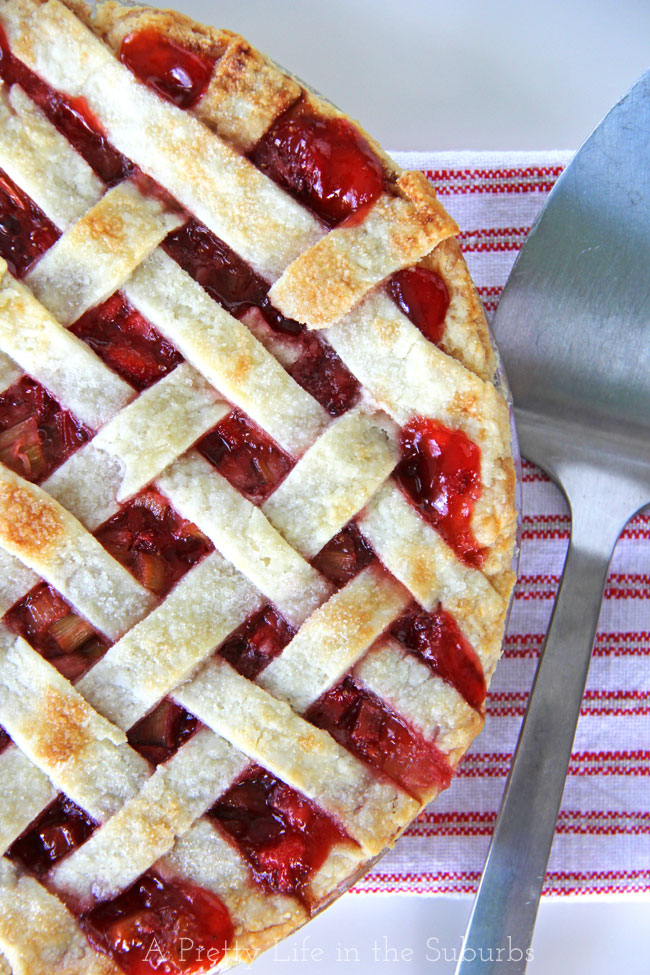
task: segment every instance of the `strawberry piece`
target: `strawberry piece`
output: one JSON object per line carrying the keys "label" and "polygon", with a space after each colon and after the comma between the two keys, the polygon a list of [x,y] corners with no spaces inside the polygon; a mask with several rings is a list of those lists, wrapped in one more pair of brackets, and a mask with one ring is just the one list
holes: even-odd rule
{"label": "strawberry piece", "polygon": [[26,375],[0,395],[0,461],[26,479],[38,483],[47,477],[76,450],[90,439],[90,432],[69,412],[63,409],[59,404],[41,385]]}
{"label": "strawberry piece", "polygon": [[471,520],[475,502],[481,496],[481,477],[480,472],[481,450],[463,432],[450,429],[437,421],[417,416],[403,428],[401,436],[402,459],[395,470],[396,479],[409,499],[429,523],[434,526],[462,561],[471,567],[480,568],[484,560],[484,553],[473,535]]}
{"label": "strawberry piece", "polygon": [[382,700],[364,688],[350,675],[311,705],[305,716],[309,721],[328,732],[346,748],[373,767],[380,770],[421,801],[432,787],[444,788],[450,783],[451,769],[445,755],[401,718]]}
{"label": "strawberry piece", "polygon": [[0,257],[4,258],[11,273],[17,277],[23,277],[36,261],[53,245],[60,235],[58,230],[22,189],[15,184],[6,173],[0,170]]}
{"label": "strawberry piece", "polygon": [[97,829],[97,823],[65,795],[59,795],[11,846],[8,852],[8,857],[39,877],[47,873],[51,867],[74,849],[80,846]]}
{"label": "strawberry piece", "polygon": [[288,894],[309,902],[309,883],[312,876],[325,861],[332,846],[338,842],[349,840],[345,833],[323,812],[310,801],[270,773],[254,765],[218,800],[209,813],[233,838],[250,863],[257,880],[269,890]]}
{"label": "strawberry piece", "polygon": [[239,410],[233,410],[211,431],[202,438],[197,445],[198,449],[236,489],[255,504],[262,504],[278,486],[293,467],[294,462],[270,437]]}
{"label": "strawberry piece", "polygon": [[169,699],[165,699],[155,708],[130,729],[127,735],[129,743],[144,757],[154,765],[167,761],[195,731],[199,721],[179,705]]}
{"label": "strawberry piece", "polygon": [[134,166],[111,145],[100,123],[83,97],[69,98],[54,90],[24,64],[11,54],[6,35],[0,25],[0,77],[9,85],[17,82],[45,114],[52,124],[60,131],[107,185],[112,186],[129,176]]}
{"label": "strawberry piece", "polygon": [[137,495],[124,505],[118,513],[108,520],[95,531],[95,536],[110,553],[128,569],[141,583],[160,596],[166,595],[175,583],[194,565],[213,550],[213,545],[193,524],[180,516],[163,496],[153,489],[148,489]]}
{"label": "strawberry piece", "polygon": [[350,523],[331,539],[311,561],[312,565],[339,588],[348,582],[364,568],[370,564],[374,557],[374,552],[362,535],[354,522]]}
{"label": "strawberry piece", "polygon": [[152,871],[147,871],[129,888],[111,901],[101,903],[81,917],[81,922],[90,940],[100,951],[109,952],[127,975],[195,975],[212,970],[220,961],[233,937],[234,930],[228,909],[214,893],[190,883],[163,878]]}
{"label": "strawberry piece", "polygon": [[126,36],[121,44],[120,59],[138,78],[164,98],[183,109],[189,109],[195,106],[207,89],[213,68],[215,59],[189,50],[164,37],[154,28],[146,28]]}
{"label": "strawberry piece", "polygon": [[442,278],[435,272],[425,267],[415,267],[402,270],[393,275],[387,285],[388,292],[401,310],[420,331],[433,343],[439,345],[444,334],[445,320],[450,301],[448,290]]}
{"label": "strawberry piece", "polygon": [[104,362],[138,390],[145,389],[166,375],[182,361],[182,357],[172,345],[164,339],[148,321],[134,309],[119,291],[102,303],[87,311],[71,326],[71,331],[89,345]]}
{"label": "strawberry piece", "polygon": [[109,645],[108,641],[85,620],[78,616],[58,593],[46,583],[40,583],[5,613],[4,621],[11,630],[24,638],[67,679],[74,681],[84,674],[105,652]]}
{"label": "strawberry piece", "polygon": [[428,613],[415,604],[391,626],[391,634],[420,659],[435,673],[454,687],[473,708],[481,709],[486,695],[485,678],[481,664],[475,650],[463,635],[453,617],[439,606],[435,612]]}
{"label": "strawberry piece", "polygon": [[244,622],[238,629],[234,631],[221,647],[219,652],[240,674],[252,680],[278,655],[294,636],[295,631],[272,606],[268,605]]}
{"label": "strawberry piece", "polygon": [[303,352],[288,370],[297,383],[309,392],[324,408],[331,416],[339,416],[354,406],[359,398],[361,390],[360,384],[331,347],[325,344],[314,333],[307,333],[302,336]]}
{"label": "strawberry piece", "polygon": [[335,117],[327,118],[318,115],[303,101],[299,101],[279,117],[251,153],[253,163],[302,203],[314,211],[327,226],[332,226],[344,220],[357,211],[372,204],[382,191],[384,184],[382,163],[364,138],[349,120]]}

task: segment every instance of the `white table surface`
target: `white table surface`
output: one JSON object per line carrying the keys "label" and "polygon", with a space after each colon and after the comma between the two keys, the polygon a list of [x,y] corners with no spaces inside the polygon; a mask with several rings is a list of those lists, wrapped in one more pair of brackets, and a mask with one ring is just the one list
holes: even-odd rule
{"label": "white table surface", "polygon": [[[602,116],[650,64],[650,0],[429,0],[167,0],[167,4],[206,22],[235,30],[313,85],[356,118],[390,150],[577,148]],[[452,973],[471,905],[470,898],[352,895],[346,895],[294,937],[252,964],[250,975],[336,973],[412,975]],[[647,975],[650,971],[650,906],[648,901],[562,900],[542,902],[529,970],[534,975]]]}

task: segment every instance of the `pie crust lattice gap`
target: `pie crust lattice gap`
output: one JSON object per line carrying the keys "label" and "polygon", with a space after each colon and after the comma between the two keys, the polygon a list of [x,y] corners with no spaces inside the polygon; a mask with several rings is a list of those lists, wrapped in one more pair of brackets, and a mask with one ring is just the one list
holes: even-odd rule
{"label": "pie crust lattice gap", "polygon": [[422,175],[402,172],[359,127],[232,34],[196,24],[178,14],[105,2],[94,15],[77,1],[3,0],[0,6],[0,636],[0,969],[27,975],[212,971],[253,955],[292,931],[388,845],[443,787],[483,721],[485,691],[499,655],[512,577],[515,515],[508,409],[493,381],[495,365],[483,314],[453,234],[457,230]]}

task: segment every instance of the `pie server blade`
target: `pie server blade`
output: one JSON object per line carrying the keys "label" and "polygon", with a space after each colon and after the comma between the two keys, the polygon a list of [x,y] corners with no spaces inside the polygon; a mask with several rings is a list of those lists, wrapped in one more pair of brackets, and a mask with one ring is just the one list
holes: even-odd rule
{"label": "pie server blade", "polygon": [[611,554],[624,524],[650,500],[650,70],[604,118],[556,183],[530,233],[509,277],[493,325],[512,391],[521,454],[541,466],[564,491],[571,509],[571,538],[558,594],[468,930],[456,975],[524,973],[577,723]]}

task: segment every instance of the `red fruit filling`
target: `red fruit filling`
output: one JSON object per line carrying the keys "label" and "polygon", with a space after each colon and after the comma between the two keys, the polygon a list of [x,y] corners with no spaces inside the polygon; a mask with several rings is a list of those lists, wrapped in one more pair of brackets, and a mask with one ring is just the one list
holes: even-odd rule
{"label": "red fruit filling", "polygon": [[298,323],[284,317],[272,306],[267,297],[269,284],[252,270],[244,261],[206,227],[192,218],[182,227],[168,235],[163,245],[168,254],[205,289],[208,294],[234,316],[243,317],[250,308],[259,309],[270,328],[295,342],[297,357],[288,370],[296,382],[309,392],[332,415],[340,415],[356,403],[360,390],[359,384],[332,349]]}
{"label": "red fruit filling", "polygon": [[55,801],[45,809],[20,837],[12,844],[8,851],[9,858],[20,864],[26,869],[40,877],[47,873],[52,866],[87,840],[97,827],[97,823],[65,795],[59,795]]}
{"label": "red fruit filling", "polygon": [[76,681],[108,650],[109,642],[93,628],[89,622],[76,614],[62,597],[51,587],[45,583],[40,583],[7,611],[3,620],[13,631],[25,639],[68,680]]}
{"label": "red fruit filling", "polygon": [[109,952],[127,975],[196,975],[210,970],[220,961],[233,937],[233,926],[228,910],[219,898],[209,891],[186,882],[165,880],[152,871],[147,871],[128,889],[111,901],[99,904],[81,919],[90,941],[101,950]]}
{"label": "red fruit filling", "polygon": [[434,344],[439,344],[443,337],[446,315],[450,300],[447,288],[439,274],[427,268],[421,267],[414,267],[399,271],[392,276],[387,285],[388,292],[401,310],[422,333]]}
{"label": "red fruit filling", "polygon": [[146,28],[125,36],[120,49],[120,59],[138,78],[164,98],[183,109],[189,109],[195,106],[207,89],[215,60],[198,53],[190,51],[163,36],[154,28]]}
{"label": "red fruit filling", "polygon": [[167,594],[174,584],[194,565],[213,550],[213,545],[194,524],[178,515],[168,501],[154,489],[148,489],[137,495],[121,508],[119,512],[96,530],[95,536],[114,557],[119,561],[148,589],[160,596]]}
{"label": "red fruit filling", "polygon": [[451,769],[445,755],[413,729],[384,702],[369,691],[361,687],[352,676],[347,676],[312,705],[305,715],[309,721],[326,731],[348,750],[373,767],[381,771],[418,799],[422,799],[432,787],[446,788],[451,778]]}
{"label": "red fruit filling", "polygon": [[481,496],[480,449],[463,432],[452,430],[432,419],[416,417],[403,428],[401,435],[402,458],[395,471],[397,481],[424,518],[433,525],[463,562],[472,567],[481,567],[485,554],[476,541],[471,528],[471,519],[475,502]]}
{"label": "red fruit filling", "polygon": [[340,118],[327,118],[320,116],[301,99],[280,116],[249,155],[253,163],[292,195],[298,201],[308,207],[329,227],[341,222],[360,209],[372,205],[384,187],[383,165],[367,142],[350,121]]}
{"label": "red fruit filling", "polygon": [[325,861],[333,844],[348,840],[345,833],[323,812],[307,799],[270,773],[254,765],[217,802],[209,813],[234,839],[250,863],[256,878],[268,890],[294,896],[305,902],[309,901],[308,885],[313,875]]}
{"label": "red fruit filling", "polygon": [[82,445],[90,439],[91,433],[66,410],[38,383],[25,376],[0,395],[0,461],[15,472],[29,481],[40,483]]}
{"label": "red fruit filling", "polygon": [[138,722],[127,732],[128,743],[153,765],[157,765],[166,761],[193,735],[198,726],[198,720],[178,704],[169,699],[164,699],[157,707]]}
{"label": "red fruit filling", "polygon": [[391,626],[390,633],[425,663],[431,670],[453,686],[473,708],[481,708],[486,695],[485,679],[482,667],[476,652],[460,631],[453,617],[440,607],[433,613],[428,613],[418,606],[413,606]]}
{"label": "red fruit filling", "polygon": [[302,337],[303,350],[298,360],[289,367],[288,371],[298,384],[308,391],[324,408],[331,416],[339,416],[354,406],[359,399],[361,387],[357,379],[352,375],[332,348],[321,341],[319,337],[309,332],[305,332]]}
{"label": "red fruit filling", "polygon": [[90,346],[105,363],[139,391],[147,388],[170,372],[183,360],[179,352],[166,340],[155,329],[127,300],[119,291],[102,303],[89,310],[74,323],[70,330]]}
{"label": "red fruit filling", "polygon": [[125,178],[133,171],[133,165],[110,144],[101,125],[90,109],[85,99],[66,97],[53,89],[26,66],[11,54],[5,33],[0,26],[0,76],[9,86],[17,82],[41,109],[52,123],[66,138],[107,185],[113,185]]}
{"label": "red fruit filling", "polygon": [[0,725],[0,753],[10,745],[11,739],[4,729]]}
{"label": "red fruit filling", "polygon": [[267,435],[241,412],[235,409],[197,443],[197,448],[237,490],[255,504],[262,504],[273,492],[294,466],[294,461]]}
{"label": "red fruit filling", "polygon": [[252,680],[279,654],[295,635],[295,631],[272,606],[268,605],[243,623],[222,645],[219,652],[241,675]]}
{"label": "red fruit filling", "polygon": [[10,272],[17,277],[23,277],[38,258],[49,249],[60,236],[58,229],[24,192],[16,185],[4,171],[0,170],[0,255],[7,263]]}
{"label": "red fruit filling", "polygon": [[270,285],[253,271],[248,264],[207,228],[195,219],[190,219],[186,224],[168,235],[163,245],[168,254],[207,291],[210,296],[233,314],[252,306],[261,306],[264,302]]}
{"label": "red fruit filling", "polygon": [[354,522],[350,523],[331,539],[311,561],[312,565],[338,587],[343,586],[374,560],[374,552],[362,535]]}

